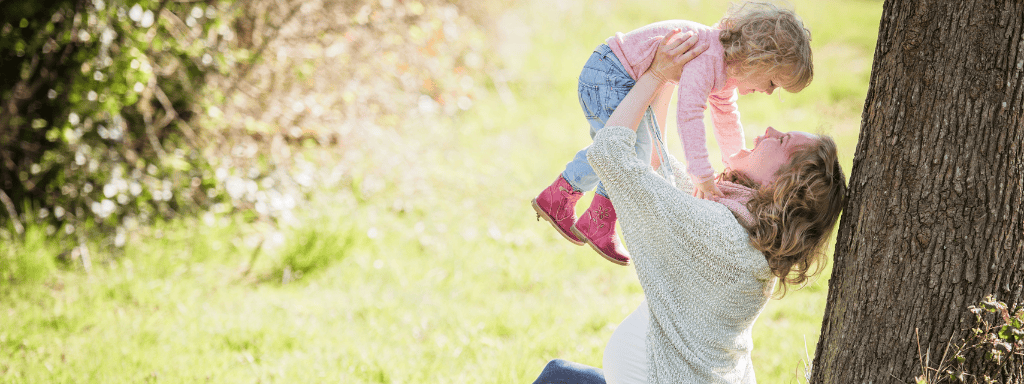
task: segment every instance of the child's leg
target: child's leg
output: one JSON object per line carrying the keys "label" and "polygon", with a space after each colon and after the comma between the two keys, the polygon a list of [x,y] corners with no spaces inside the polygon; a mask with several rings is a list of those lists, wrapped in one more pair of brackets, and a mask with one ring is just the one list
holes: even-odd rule
{"label": "child's leg", "polygon": [[[579,78],[579,100],[584,113],[590,125],[590,134],[592,139],[599,130],[603,128],[611,114],[635,83],[607,45],[602,44],[594,52],[584,66]],[[585,191],[593,189],[598,185],[599,179],[590,165],[586,157],[589,145],[579,151],[566,166],[562,175],[576,190]]]}
{"label": "child's leg", "polygon": [[[589,146],[578,153],[573,161],[568,164],[563,175],[571,184],[584,190],[596,187],[597,193],[588,209],[572,227],[573,234],[591,246],[596,252],[610,261],[622,265],[627,265],[631,262],[628,253],[615,234],[616,216],[614,208],[598,178],[586,158]],[[591,126],[591,138],[604,127],[611,115],[635,84],[633,80],[608,46],[603,44],[595,52],[585,66],[579,78],[579,96],[581,105]],[[646,141],[646,148],[650,145],[649,135],[638,133],[638,142]],[[638,144],[638,156],[648,152],[645,162],[649,161],[649,151],[643,151],[644,144]]]}
{"label": "child's leg", "polygon": [[[627,74],[606,44],[596,49],[584,66],[579,79],[579,100],[591,127],[590,132],[592,138],[602,128],[613,110],[635,83]],[[589,191],[597,186],[599,180],[586,157],[589,146],[578,152],[555,181],[541,192],[532,202],[538,217],[550,222],[553,226],[564,238],[577,245],[583,245],[584,241],[575,234],[572,229],[577,221],[575,211],[576,202],[582,197],[583,191]]]}

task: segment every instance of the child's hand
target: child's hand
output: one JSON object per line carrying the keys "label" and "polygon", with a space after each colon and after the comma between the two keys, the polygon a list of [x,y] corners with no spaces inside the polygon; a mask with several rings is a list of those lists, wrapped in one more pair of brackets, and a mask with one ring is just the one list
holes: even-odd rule
{"label": "child's hand", "polygon": [[664,82],[678,82],[683,67],[688,62],[702,53],[709,47],[706,43],[698,47],[694,47],[698,40],[697,35],[693,32],[681,33],[681,29],[676,28],[672,31],[663,37],[651,65],[648,70],[653,74]]}
{"label": "child's hand", "polygon": [[710,200],[713,196],[716,197],[724,197],[724,193],[718,188],[715,182],[715,179],[711,179],[697,184],[694,192],[694,196],[702,199],[706,199]]}

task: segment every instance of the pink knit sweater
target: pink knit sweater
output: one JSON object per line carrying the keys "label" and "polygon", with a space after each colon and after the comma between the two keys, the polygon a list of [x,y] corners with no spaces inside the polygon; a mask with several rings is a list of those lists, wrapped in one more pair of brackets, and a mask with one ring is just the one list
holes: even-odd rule
{"label": "pink knit sweater", "polygon": [[719,39],[720,30],[694,22],[683,20],[668,20],[651,24],[627,33],[617,33],[606,41],[633,79],[637,80],[650,66],[662,38],[675,28],[696,33],[699,39],[698,45],[706,44],[710,47],[702,54],[685,65],[679,80],[677,114],[677,128],[687,162],[687,171],[695,182],[703,182],[713,178],[715,172],[709,161],[703,117],[707,104],[711,104],[711,114],[716,140],[721,150],[722,162],[728,165],[728,156],[744,148],[744,136],[736,101],[736,84],[727,78],[723,47]]}

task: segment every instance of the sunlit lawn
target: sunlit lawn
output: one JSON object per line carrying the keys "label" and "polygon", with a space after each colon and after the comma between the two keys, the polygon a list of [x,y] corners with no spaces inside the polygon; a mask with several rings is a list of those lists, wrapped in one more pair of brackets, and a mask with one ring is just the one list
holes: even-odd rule
{"label": "sunlit lawn", "polygon": [[[530,383],[548,359],[559,358],[600,366],[603,349],[615,326],[643,299],[633,268],[611,265],[586,248],[569,245],[544,222],[537,222],[528,200],[552,181],[573,153],[588,142],[587,126],[577,103],[575,79],[590,50],[610,34],[667,18],[688,18],[711,25],[728,6],[722,1],[634,2],[538,0],[518,3],[493,25],[495,49],[510,69],[512,102],[492,93],[455,122],[410,122],[351,170],[344,189],[324,191],[300,214],[301,224],[282,233],[284,242],[254,252],[255,240],[267,232],[230,218],[179,220],[134,233],[122,252],[92,246],[92,270],[87,275],[77,259],[57,263],[57,269],[38,283],[0,286],[0,382],[27,383],[75,382],[155,382]],[[833,134],[840,145],[845,169],[849,172],[882,3],[805,1],[793,2],[814,34],[815,81],[800,94],[752,95],[739,99],[748,139],[769,126]],[[754,364],[761,383],[801,382],[806,349],[812,358],[824,307],[827,280],[825,276],[808,287],[769,304],[755,326]],[[0,261],[52,258],[67,248],[34,229],[26,242],[0,242]],[[673,153],[682,152],[674,134],[668,140]]]}

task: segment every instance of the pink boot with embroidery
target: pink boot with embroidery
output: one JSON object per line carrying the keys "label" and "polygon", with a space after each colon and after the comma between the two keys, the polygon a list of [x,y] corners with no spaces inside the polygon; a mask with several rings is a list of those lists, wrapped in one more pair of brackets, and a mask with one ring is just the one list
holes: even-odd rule
{"label": "pink boot with embroidery", "polygon": [[615,227],[617,216],[610,200],[606,197],[596,194],[589,208],[579,219],[572,229],[575,235],[583,240],[592,247],[595,251],[608,260],[619,265],[629,265],[630,259],[628,252],[619,240],[615,232]]}
{"label": "pink boot with embroidery", "polygon": [[582,196],[584,192],[576,191],[565,178],[560,176],[548,187],[542,191],[538,197],[532,200],[533,207],[537,213],[538,219],[543,218],[551,223],[564,238],[576,245],[583,245],[583,241],[574,235],[571,229],[576,222],[575,205]]}

